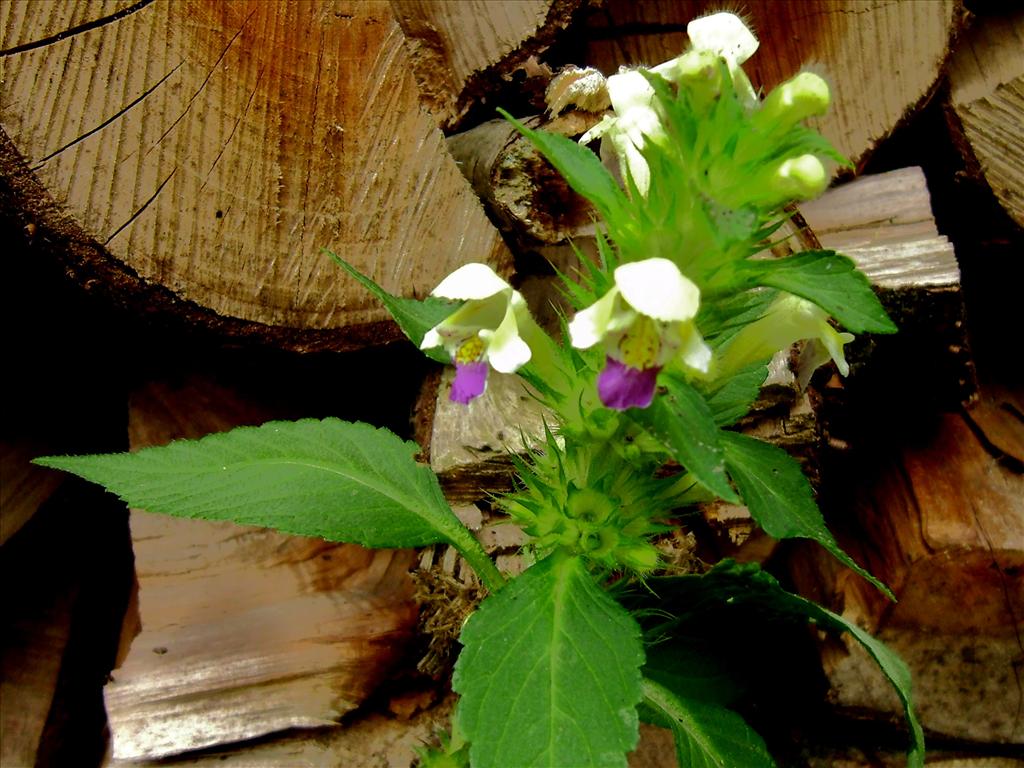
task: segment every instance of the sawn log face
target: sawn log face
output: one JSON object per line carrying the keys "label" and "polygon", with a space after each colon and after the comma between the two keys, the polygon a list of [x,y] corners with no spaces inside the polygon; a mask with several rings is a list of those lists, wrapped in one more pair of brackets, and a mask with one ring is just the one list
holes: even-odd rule
{"label": "sawn log face", "polygon": [[[475,260],[506,268],[509,253],[449,154],[434,120],[422,106],[402,33],[388,3],[323,0],[287,4],[252,0],[156,0],[134,3],[5,3],[0,9],[0,123],[10,142],[3,142],[3,176],[17,179],[19,196],[31,222],[71,251],[63,256],[83,282],[100,281],[124,301],[162,304],[199,322],[270,334],[290,346],[349,346],[366,338],[368,326],[386,319],[382,309],[320,252],[327,246],[395,293],[422,296],[458,264]],[[348,329],[323,338],[323,330]]]}

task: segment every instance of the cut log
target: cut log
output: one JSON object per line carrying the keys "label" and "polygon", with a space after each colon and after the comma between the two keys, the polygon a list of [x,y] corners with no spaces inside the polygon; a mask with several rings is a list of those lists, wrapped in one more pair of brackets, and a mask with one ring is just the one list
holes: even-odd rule
{"label": "cut log", "polygon": [[101,4],[17,2],[0,4],[0,56],[5,64],[0,89],[0,177],[14,189],[25,223],[35,227],[35,241],[76,276],[78,282],[145,313],[161,308],[187,321],[300,349],[348,347],[399,336],[379,305],[320,251],[328,247],[396,294],[423,296],[457,265],[482,260],[507,271],[511,257],[445,147],[443,135],[421,102],[403,35],[390,5],[382,0],[276,3],[259,0],[112,1]]}
{"label": "cut log", "polygon": [[[503,230],[514,241],[529,246],[562,242],[592,221],[594,213],[588,203],[570,189],[564,179],[540,155],[530,142],[506,120],[492,120],[447,139],[448,148],[464,174]],[[527,126],[575,138],[581,135],[599,120],[596,114],[574,111],[549,121],[534,116],[525,120]]]}
{"label": "cut log", "polygon": [[[61,664],[70,637],[72,605],[81,584],[66,574],[44,573],[42,566],[53,553],[45,547],[47,535],[54,536],[52,531],[43,531],[44,536],[33,536],[29,546],[21,546],[17,552],[5,547],[2,563],[4,583],[30,585],[30,589],[9,590],[5,596],[3,640],[0,646],[0,764],[7,766],[36,766],[42,736],[55,695]],[[22,537],[17,544],[26,545]]]}
{"label": "cut log", "polygon": [[[887,378],[898,383],[920,378],[915,373],[927,369],[927,381],[916,381],[914,397],[951,409],[971,400],[978,387],[967,335],[959,266],[951,242],[937,231],[925,178],[920,168],[913,167],[861,178],[831,190],[818,199],[802,205],[800,210],[822,246],[848,255],[867,276],[899,330],[895,336],[860,341],[850,347],[851,384],[856,384],[860,376],[876,380]],[[910,386],[890,386],[890,390],[909,391]]]}
{"label": "cut log", "polygon": [[506,80],[531,57],[541,54],[569,22],[572,15],[581,4],[581,0],[523,0],[497,3],[486,0],[461,0],[457,2],[431,2],[423,0],[391,0],[391,5],[405,36],[414,72],[423,100],[445,131],[455,128],[473,104],[482,97],[486,102],[486,90],[502,80]]}
{"label": "cut log", "polygon": [[[907,661],[913,675],[916,707],[925,728],[947,736],[983,742],[1024,743],[1024,711],[1021,704],[1024,621],[1024,477],[989,453],[960,414],[940,415],[933,435],[879,462],[876,475],[865,469],[853,479],[853,512],[863,533],[845,547],[896,592],[898,603],[889,603],[861,579],[839,570],[825,555],[809,550],[791,564],[793,578],[802,593],[831,606],[881,638]],[[898,702],[870,659],[852,644],[824,646],[823,661],[831,686],[831,699],[840,707],[877,712],[899,712]],[[1024,439],[1024,420],[1006,424]]]}
{"label": "cut log", "polygon": [[[410,550],[369,550],[227,523],[179,519],[135,511],[131,523],[139,588],[138,607],[141,630],[105,692],[115,759],[150,759],[247,739],[291,728],[333,725],[372,691],[397,659],[415,626],[416,612],[408,570],[416,558]],[[132,449],[262,421],[273,414],[265,407],[210,381],[194,380],[179,387],[153,382],[132,399],[129,430]]]}
{"label": "cut log", "polygon": [[1011,14],[979,18],[972,28],[959,41],[949,67],[950,93],[949,110],[954,137],[967,160],[969,170],[983,178],[1007,213],[1019,226],[1024,226],[1024,12],[1018,11]]}
{"label": "cut log", "polygon": [[484,498],[490,493],[511,490],[513,474],[510,452],[521,453],[543,442],[544,423],[553,424],[554,416],[541,405],[517,376],[491,374],[486,392],[466,405],[455,404],[448,398],[454,373],[445,369],[439,379],[427,383],[423,397],[436,401],[430,419],[417,424],[418,443],[429,446],[430,467],[438,476],[447,499],[453,504],[471,504]]}
{"label": "cut log", "polygon": [[6,543],[32,516],[42,503],[60,486],[64,479],[60,474],[29,463],[32,459],[50,452],[49,448],[31,440],[14,438],[0,440],[0,474],[4,478],[0,488],[0,545]]}
{"label": "cut log", "polygon": [[369,767],[376,768],[409,768],[416,764],[416,750],[433,741],[437,733],[447,729],[454,698],[450,696],[444,701],[407,719],[397,719],[376,713],[356,718],[347,722],[345,727],[314,735],[302,731],[282,735],[253,744],[220,747],[205,751],[201,755],[141,761],[113,760],[107,764],[112,768],[159,768],[169,766],[176,768],[278,768],[296,766],[307,768]]}
{"label": "cut log", "polygon": [[43,505],[21,531],[5,544],[0,559],[0,580],[4,585],[4,632],[0,644],[0,765],[11,767],[72,764],[98,765],[106,748],[101,688],[114,661],[117,636],[132,577],[126,512],[121,504],[100,489],[69,478]]}
{"label": "cut log", "polygon": [[[760,40],[760,49],[744,66],[755,86],[768,90],[808,66],[822,71],[831,80],[834,96],[830,114],[817,123],[817,128],[847,156],[860,166],[878,143],[931,95],[959,26],[960,4],[954,0],[935,0],[931,2],[892,3],[881,0],[840,0],[808,2],[804,0],[753,0],[743,5],[743,12]],[[653,3],[610,0],[592,12],[588,21],[585,63],[612,75],[620,65],[655,65],[679,55],[687,46],[686,25],[694,17],[721,9],[721,3],[687,0]]]}

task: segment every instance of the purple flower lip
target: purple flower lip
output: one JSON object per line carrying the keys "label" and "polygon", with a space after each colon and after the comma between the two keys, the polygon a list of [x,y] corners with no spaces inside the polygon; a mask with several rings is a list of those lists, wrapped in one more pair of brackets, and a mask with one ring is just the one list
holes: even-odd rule
{"label": "purple flower lip", "polygon": [[486,388],[488,369],[488,362],[480,361],[465,364],[455,363],[456,371],[450,394],[450,400],[462,404],[467,404],[483,393]]}
{"label": "purple flower lip", "polygon": [[599,376],[597,382],[599,396],[604,406],[617,410],[624,410],[631,407],[646,408],[651,404],[656,387],[656,382],[660,367],[654,367],[641,369],[633,368],[609,356],[606,359],[606,366]]}

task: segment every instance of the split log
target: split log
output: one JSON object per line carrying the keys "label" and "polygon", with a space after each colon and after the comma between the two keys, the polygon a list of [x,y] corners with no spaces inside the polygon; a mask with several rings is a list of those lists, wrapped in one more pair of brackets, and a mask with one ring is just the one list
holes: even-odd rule
{"label": "split log", "polygon": [[[447,146],[460,168],[501,228],[514,241],[530,246],[559,243],[590,223],[594,214],[589,204],[569,188],[566,181],[507,120],[492,120],[448,138]],[[599,115],[573,110],[550,121],[537,116],[524,119],[526,126],[576,138],[598,122]]]}
{"label": "split log", "polygon": [[[755,86],[766,91],[808,66],[822,70],[832,83],[834,96],[831,112],[815,125],[839,150],[861,167],[874,148],[900,123],[928,99],[938,79],[960,24],[960,3],[955,0],[939,0],[923,3],[891,3],[880,0],[837,0],[809,2],[805,0],[753,0],[743,5],[744,14],[760,39],[761,47],[744,67]],[[593,11],[588,20],[585,63],[611,75],[621,65],[654,65],[677,56],[686,47],[685,25],[694,17],[721,9],[720,3],[691,0],[640,4],[626,0],[611,0]]]}
{"label": "split log", "polygon": [[[988,451],[960,414],[942,414],[932,435],[883,458],[876,470],[862,469],[852,478],[853,514],[863,532],[855,542],[843,542],[849,552],[892,588],[899,601],[891,604],[858,577],[838,570],[833,561],[810,549],[790,566],[799,591],[829,605],[879,637],[902,656],[912,670],[917,711],[925,728],[943,735],[980,742],[1024,743],[1021,666],[1024,630],[1024,476]],[[874,664],[854,643],[824,645],[823,663],[831,685],[830,699],[838,706],[866,712],[898,713],[900,706]],[[1003,428],[1015,430],[1017,441],[1024,441],[1024,421],[1010,418]]]}
{"label": "split log", "polygon": [[1007,213],[1019,226],[1024,226],[1024,12],[1018,11],[1009,15],[980,18],[959,42],[949,66],[950,99],[948,112],[955,140],[968,162],[969,171],[983,178]]}
{"label": "split log", "polygon": [[[18,552],[5,547],[2,562],[3,581],[9,587],[5,599],[5,628],[0,646],[0,741],[0,764],[14,766],[36,766],[43,734],[56,691],[60,669],[71,632],[71,610],[80,584],[66,574],[45,573],[42,567],[54,553],[46,546],[51,535],[59,541],[54,531],[43,531],[43,536],[32,536],[28,547],[22,536]],[[24,585],[25,589],[10,589],[14,583]]]}
{"label": "split log", "polygon": [[[415,560],[411,550],[371,550],[226,523],[174,518],[135,511],[131,520],[137,572],[139,633],[105,691],[115,759],[150,759],[247,739],[295,727],[327,727],[358,705],[375,687],[398,658],[415,625],[416,612],[408,570]],[[264,421],[273,414],[265,406],[209,381],[195,380],[178,387],[154,382],[134,395],[131,405],[129,432],[132,449]],[[129,634],[135,625],[130,615],[125,622]]]}
{"label": "split log", "polygon": [[436,734],[448,728],[454,697],[449,697],[444,701],[406,719],[398,719],[377,713],[359,717],[347,722],[345,727],[312,735],[308,732],[288,733],[259,743],[215,748],[196,756],[189,755],[155,760],[132,761],[114,760],[107,764],[112,768],[159,768],[169,766],[180,768],[279,768],[283,766],[301,766],[305,768],[335,768],[342,766],[385,768],[409,768],[416,764],[416,750],[433,741]]}
{"label": "split log", "polygon": [[98,488],[70,478],[45,502],[20,532],[5,544],[0,559],[0,580],[4,585],[4,630],[0,644],[0,766],[21,766],[74,764],[99,765],[106,747],[101,689],[113,662],[121,620],[132,579],[126,512],[121,504]]}
{"label": "split log", "polygon": [[859,341],[850,349],[851,385],[862,375],[876,380],[884,378],[897,382],[917,379],[917,371],[928,370],[927,380],[916,384],[917,399],[926,397],[940,407],[953,408],[971,400],[978,387],[967,335],[960,272],[953,246],[936,228],[926,181],[921,169],[914,167],[861,178],[828,191],[823,197],[800,206],[801,212],[823,247],[833,249],[850,257],[867,276],[900,332],[893,336]]}
{"label": "split log", "polygon": [[32,459],[51,452],[50,448],[28,439],[0,439],[0,474],[4,478],[0,488],[0,545],[4,544],[29,520],[39,507],[60,486],[64,479],[60,474],[31,464]]}
{"label": "split log", "polygon": [[[395,294],[422,296],[462,262],[483,260],[504,271],[511,265],[509,253],[447,151],[437,124],[422,104],[401,27],[390,4],[381,0],[276,3],[259,0],[155,0],[151,2],[43,3],[26,1],[0,4],[0,55],[5,63],[0,88],[0,178],[14,190],[25,224],[34,227],[36,242],[90,290],[102,291],[143,314],[159,309],[185,321],[298,349],[349,347],[399,336],[379,304],[320,252],[327,246]],[[447,10],[460,15],[460,4],[447,4]]]}
{"label": "split log", "polygon": [[[905,753],[865,745],[861,747],[827,750],[828,754],[816,754],[808,760],[807,768],[899,768],[905,768],[907,762]],[[940,751],[929,748],[926,760],[927,768],[1021,768],[1021,761],[1014,757],[971,754],[971,750]]]}
{"label": "split log", "polygon": [[421,0],[391,0],[391,5],[405,36],[413,69],[423,100],[444,130],[455,129],[472,106],[480,101],[486,102],[487,90],[503,80],[509,80],[517,70],[528,76],[524,66],[531,57],[539,56],[568,24],[573,14],[581,4],[581,0],[523,0],[497,3],[486,0],[462,0],[458,2],[432,2]]}

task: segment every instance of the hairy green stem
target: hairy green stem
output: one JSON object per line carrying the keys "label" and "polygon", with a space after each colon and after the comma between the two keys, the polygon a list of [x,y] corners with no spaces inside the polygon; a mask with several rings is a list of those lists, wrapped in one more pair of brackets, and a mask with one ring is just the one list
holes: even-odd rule
{"label": "hairy green stem", "polygon": [[501,589],[507,581],[482,546],[467,528],[462,527],[450,540],[473,570],[489,592],[494,593]]}

